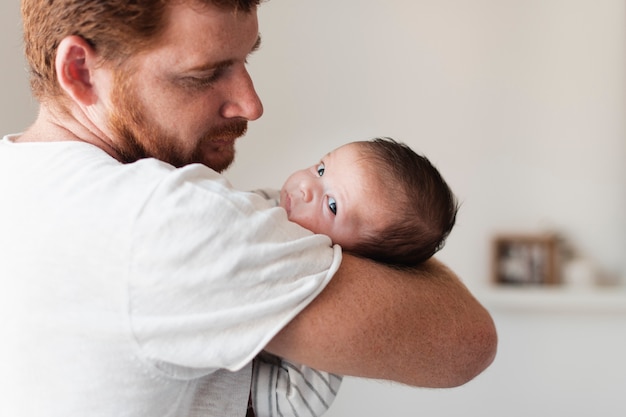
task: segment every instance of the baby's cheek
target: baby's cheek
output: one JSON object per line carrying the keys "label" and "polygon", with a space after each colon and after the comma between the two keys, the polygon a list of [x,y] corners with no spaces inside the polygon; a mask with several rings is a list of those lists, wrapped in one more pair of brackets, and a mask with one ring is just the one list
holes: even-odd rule
{"label": "baby's cheek", "polygon": [[296,220],[292,220],[315,233],[320,234],[327,234],[328,228],[318,217],[313,216],[309,214],[300,213],[300,217]]}

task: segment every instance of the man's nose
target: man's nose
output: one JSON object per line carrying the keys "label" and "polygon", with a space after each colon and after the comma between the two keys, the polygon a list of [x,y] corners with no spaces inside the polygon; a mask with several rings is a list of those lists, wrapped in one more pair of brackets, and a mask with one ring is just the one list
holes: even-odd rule
{"label": "man's nose", "polygon": [[245,68],[241,68],[241,73],[233,83],[228,100],[222,106],[221,112],[223,117],[228,118],[242,118],[249,121],[255,120],[261,117],[263,113],[263,105],[254,87],[251,77]]}

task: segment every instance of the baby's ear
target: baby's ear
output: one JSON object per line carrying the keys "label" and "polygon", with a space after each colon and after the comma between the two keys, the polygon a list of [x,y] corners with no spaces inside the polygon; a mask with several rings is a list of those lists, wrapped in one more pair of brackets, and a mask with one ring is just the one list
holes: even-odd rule
{"label": "baby's ear", "polygon": [[58,81],[62,89],[77,103],[87,106],[93,104],[97,99],[97,95],[93,87],[92,80],[92,74],[97,63],[97,57],[94,50],[90,44],[80,36],[70,36],[63,39],[60,43],[56,53],[55,67]]}

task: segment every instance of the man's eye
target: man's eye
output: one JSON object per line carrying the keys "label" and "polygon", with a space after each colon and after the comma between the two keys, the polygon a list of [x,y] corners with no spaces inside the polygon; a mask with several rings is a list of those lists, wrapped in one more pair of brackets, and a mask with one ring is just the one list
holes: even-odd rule
{"label": "man's eye", "polygon": [[325,169],[325,165],[322,163],[320,163],[317,167],[317,172],[320,177],[323,176]]}
{"label": "man's eye", "polygon": [[213,75],[214,76],[206,77],[189,77],[185,79],[185,84],[189,87],[200,88],[207,87],[211,85],[216,81],[217,77]]}
{"label": "man's eye", "polygon": [[208,87],[212,85],[222,76],[223,70],[219,68],[210,74],[203,76],[187,76],[180,79],[180,83],[187,88],[200,89]]}
{"label": "man's eye", "polygon": [[330,209],[332,213],[336,215],[337,211],[337,207],[335,199],[331,197],[329,197],[328,202],[329,209]]}

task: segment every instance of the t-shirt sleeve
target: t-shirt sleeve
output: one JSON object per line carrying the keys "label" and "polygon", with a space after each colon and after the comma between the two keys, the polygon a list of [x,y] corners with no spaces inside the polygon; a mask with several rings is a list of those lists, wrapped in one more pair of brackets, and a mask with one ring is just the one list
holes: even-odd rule
{"label": "t-shirt sleeve", "polygon": [[129,308],[131,332],[142,357],[170,375],[185,378],[219,369],[237,370],[249,362],[283,327],[315,298],[329,282],[341,261],[341,249],[333,246],[327,236],[317,235],[287,220],[285,211],[253,193],[236,191],[218,174],[197,164],[170,172],[157,182],[136,219],[133,232],[133,247],[129,270]]}

